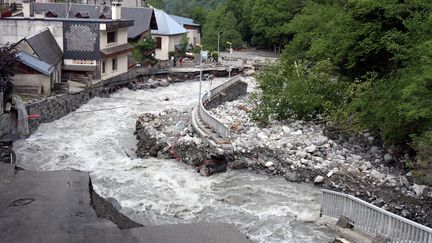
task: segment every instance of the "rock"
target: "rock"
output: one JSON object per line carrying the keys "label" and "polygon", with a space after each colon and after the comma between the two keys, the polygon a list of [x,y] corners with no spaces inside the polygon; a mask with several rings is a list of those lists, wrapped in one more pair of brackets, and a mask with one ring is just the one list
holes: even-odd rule
{"label": "rock", "polygon": [[418,196],[422,195],[427,192],[428,188],[428,187],[424,185],[420,185],[414,184],[412,188],[413,188],[413,190],[416,194]]}
{"label": "rock", "polygon": [[131,82],[129,82],[127,87],[129,90],[136,91],[137,89],[137,85],[136,87],[135,83]]}
{"label": "rock", "polygon": [[381,173],[380,172],[376,170],[372,170],[370,173],[370,176],[376,179],[380,180],[385,178],[385,174]]}
{"label": "rock", "polygon": [[283,133],[286,134],[290,134],[291,133],[291,129],[289,127],[285,126],[283,126],[282,129]]}
{"label": "rock", "polygon": [[269,161],[265,163],[265,166],[269,168],[270,167],[274,165],[274,163],[270,161]]}
{"label": "rock", "polygon": [[407,178],[403,176],[400,176],[399,180],[401,184],[407,187],[411,186],[410,185],[410,184]]}
{"label": "rock", "polygon": [[337,222],[336,225],[342,228],[349,228],[349,229],[353,228],[353,225],[350,223],[349,218],[348,218],[344,216],[340,216],[340,217]]}
{"label": "rock", "polygon": [[287,172],[285,176],[284,176],[287,181],[294,182],[298,182],[299,180],[298,175],[296,173],[288,172],[288,174]]}
{"label": "rock", "polygon": [[252,160],[245,158],[241,158],[243,159],[236,160],[232,163],[231,167],[234,169],[244,169],[248,168],[250,162],[251,165],[253,162]]}
{"label": "rock", "polygon": [[297,130],[297,131],[290,133],[293,135],[302,135],[303,133],[303,131],[301,130]]}
{"label": "rock", "polygon": [[365,161],[365,164],[367,168],[367,169],[371,169],[373,166],[371,162],[367,161],[366,163]]}
{"label": "rock", "polygon": [[312,153],[316,151],[317,149],[318,148],[314,145],[311,145],[307,147],[306,148],[305,150],[309,153]]}
{"label": "rock", "polygon": [[257,136],[257,138],[263,141],[265,141],[269,138],[263,133],[258,133]]}
{"label": "rock", "polygon": [[295,155],[297,156],[295,157],[301,158],[305,158],[307,155],[307,153],[303,151],[297,151]]}
{"label": "rock", "polygon": [[393,156],[387,153],[387,154],[384,155],[384,162],[386,163],[390,163],[394,162],[394,160]]}
{"label": "rock", "polygon": [[412,176],[412,172],[411,171],[407,173],[406,176],[407,177],[411,177]]}
{"label": "rock", "polygon": [[162,87],[167,87],[171,84],[170,83],[167,79],[161,79],[163,80],[159,81],[159,85]]}
{"label": "rock", "polygon": [[120,204],[115,198],[111,197],[107,197],[106,200],[111,203],[111,204],[115,209],[119,211],[119,210],[123,209],[122,208]]}
{"label": "rock", "polygon": [[317,176],[314,181],[315,184],[319,184],[323,182],[324,178],[323,176]]}

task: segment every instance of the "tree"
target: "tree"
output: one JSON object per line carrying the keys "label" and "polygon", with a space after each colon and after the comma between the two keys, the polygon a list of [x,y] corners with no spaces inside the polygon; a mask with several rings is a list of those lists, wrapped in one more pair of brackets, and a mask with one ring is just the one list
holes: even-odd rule
{"label": "tree", "polygon": [[187,48],[189,44],[189,37],[188,39],[187,34],[183,34],[181,38],[180,44],[179,47],[180,47],[178,51],[179,51],[180,56],[184,56],[186,54]]}
{"label": "tree", "polygon": [[135,59],[142,63],[145,61],[152,61],[155,59],[152,55],[156,47],[155,42],[151,37],[146,37],[145,39],[141,40],[134,44],[133,54]]}
{"label": "tree", "polygon": [[153,7],[159,9],[164,9],[165,7],[165,0],[146,0],[147,5],[151,5]]}
{"label": "tree", "polygon": [[256,44],[272,45],[276,53],[280,53],[284,44],[290,40],[290,36],[286,28],[288,23],[293,19],[296,14],[300,12],[303,6],[303,0],[256,0],[252,8],[251,19],[251,24],[254,35],[253,39]]}
{"label": "tree", "polygon": [[12,77],[13,77],[15,73],[15,69],[17,62],[16,53],[14,49],[13,49],[9,46],[3,46],[5,47],[0,47],[0,92],[4,92],[4,102],[7,99],[12,91]]}
{"label": "tree", "polygon": [[232,12],[227,10],[224,6],[218,4],[218,7],[214,10],[209,13],[204,26],[203,27],[203,42],[206,47],[211,50],[217,50],[218,44],[218,33],[220,33],[220,37],[219,42],[221,50],[229,47],[227,41],[231,42],[233,47],[236,48],[241,47],[242,42],[242,38],[237,28],[237,20]]}

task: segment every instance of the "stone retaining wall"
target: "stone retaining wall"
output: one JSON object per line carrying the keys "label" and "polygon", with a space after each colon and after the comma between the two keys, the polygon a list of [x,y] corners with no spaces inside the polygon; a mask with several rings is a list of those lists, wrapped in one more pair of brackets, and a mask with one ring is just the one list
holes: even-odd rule
{"label": "stone retaining wall", "polygon": [[79,108],[82,105],[86,103],[91,99],[95,97],[108,97],[110,92],[110,88],[100,87],[101,88],[96,88],[82,91],[75,93],[54,96],[30,102],[26,104],[26,108],[29,115],[40,115],[40,119],[30,119],[29,123],[30,133],[33,133],[41,123],[46,123],[51,122],[60,118]]}

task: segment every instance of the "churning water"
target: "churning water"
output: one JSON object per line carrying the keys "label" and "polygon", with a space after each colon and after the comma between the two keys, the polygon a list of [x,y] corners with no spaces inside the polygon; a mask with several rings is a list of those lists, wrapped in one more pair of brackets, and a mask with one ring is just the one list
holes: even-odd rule
{"label": "churning water", "polygon": [[[166,88],[135,92],[123,89],[107,98],[95,98],[76,111],[56,121],[46,124],[42,124],[29,139],[15,142],[14,147],[19,165],[25,169],[42,171],[72,169],[90,172],[94,188],[102,197],[115,197],[122,206],[121,212],[135,220],[146,225],[155,224],[199,222],[227,222],[235,225],[255,242],[328,242],[332,236],[326,227],[318,223],[320,191],[309,185],[286,182],[283,178],[266,176],[249,171],[233,171],[208,177],[202,177],[192,168],[175,160],[143,159],[136,158],[134,152],[136,145],[134,133],[136,119],[141,113],[148,112],[158,113],[168,108],[183,110],[191,108],[198,100],[198,82],[185,82],[172,85]],[[219,79],[214,81],[214,85],[225,80]],[[209,89],[209,83],[204,83],[204,88]]]}

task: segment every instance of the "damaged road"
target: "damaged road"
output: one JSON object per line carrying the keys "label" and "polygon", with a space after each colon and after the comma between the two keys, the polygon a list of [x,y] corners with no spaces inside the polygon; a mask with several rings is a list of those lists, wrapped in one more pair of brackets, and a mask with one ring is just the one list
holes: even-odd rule
{"label": "damaged road", "polygon": [[169,225],[145,227],[131,220],[117,211],[112,204],[101,197],[93,190],[89,174],[85,172],[73,171],[59,171],[39,172],[20,170],[16,170],[13,164],[0,164],[0,238],[2,242],[251,242],[234,227],[228,224],[213,224],[203,223],[179,225]]}

